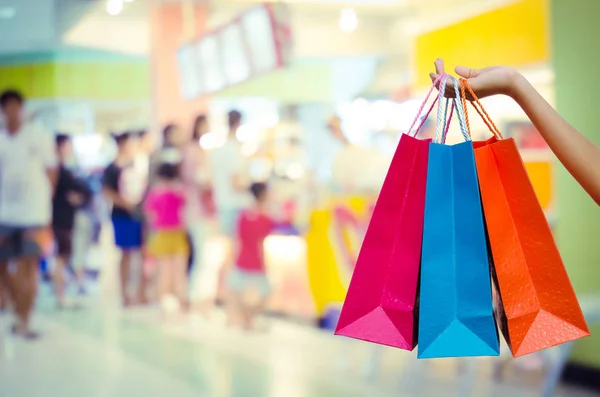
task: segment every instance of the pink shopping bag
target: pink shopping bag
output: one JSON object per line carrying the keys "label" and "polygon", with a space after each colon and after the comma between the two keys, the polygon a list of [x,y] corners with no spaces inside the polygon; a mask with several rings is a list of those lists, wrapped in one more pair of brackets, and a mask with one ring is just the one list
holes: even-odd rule
{"label": "pink shopping bag", "polygon": [[[431,94],[431,89],[409,131],[401,137],[383,185],[361,248],[335,334],[408,350],[413,350],[416,345],[417,310],[416,305],[420,262],[429,149],[430,139],[421,140],[411,136],[411,131]],[[436,98],[431,108],[415,132],[415,137],[438,98]]]}

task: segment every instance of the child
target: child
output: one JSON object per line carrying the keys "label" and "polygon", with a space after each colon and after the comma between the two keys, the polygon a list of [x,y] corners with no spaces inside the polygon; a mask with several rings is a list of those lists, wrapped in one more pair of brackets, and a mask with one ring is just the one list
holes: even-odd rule
{"label": "child", "polygon": [[64,134],[58,134],[55,140],[57,153],[59,161],[59,168],[58,181],[53,200],[52,226],[57,250],[54,265],[54,272],[53,279],[58,309],[64,308],[64,276],[66,268],[72,258],[73,240],[73,233],[75,221],[75,216],[77,209],[89,203],[92,193],[84,181],[78,178],[66,165],[72,154],[72,144],[69,136]]}
{"label": "child", "polygon": [[[265,268],[263,246],[265,240],[274,227],[274,220],[267,214],[268,198],[268,189],[266,183],[253,183],[250,190],[254,198],[254,205],[241,213],[238,219],[237,229],[238,251],[237,259],[228,277],[228,286],[231,292],[231,315],[237,317],[243,328],[251,330],[255,318],[263,308],[270,291],[270,287]],[[245,299],[245,293],[252,289],[256,289],[261,297],[256,304],[248,304]]]}
{"label": "child", "polygon": [[[600,205],[600,147],[595,145],[560,116],[526,79],[513,68],[507,67],[490,67],[482,69],[471,69],[461,66],[456,69],[456,73],[467,80],[469,84],[479,98],[500,94],[507,95],[514,99],[525,112],[558,159],[596,203]],[[436,72],[430,75],[433,81],[444,72],[444,60],[438,59],[435,63]],[[454,90],[450,83],[445,88],[446,95],[450,97],[454,94]]]}
{"label": "child", "polygon": [[161,162],[157,169],[155,182],[148,192],[144,205],[150,231],[148,242],[148,253],[157,260],[159,274],[158,289],[160,301],[164,303],[164,299],[171,293],[179,299],[180,307],[187,307],[187,261],[189,253],[189,249],[183,214],[186,202],[185,192],[179,178],[179,153],[175,148],[171,151],[165,151],[161,157]]}
{"label": "child", "polygon": [[[147,186],[147,180],[134,165],[134,159],[136,152],[135,142],[131,133],[127,132],[114,136],[118,149],[117,157],[106,169],[102,179],[103,191],[106,197],[112,202],[113,206],[111,217],[114,229],[115,243],[122,253],[120,267],[121,287],[123,304],[126,308],[131,305],[132,301],[129,296],[128,291],[132,263],[135,257],[139,258],[142,242],[142,218],[139,212],[139,207]],[[140,282],[138,288],[138,296],[144,296],[144,285]]]}

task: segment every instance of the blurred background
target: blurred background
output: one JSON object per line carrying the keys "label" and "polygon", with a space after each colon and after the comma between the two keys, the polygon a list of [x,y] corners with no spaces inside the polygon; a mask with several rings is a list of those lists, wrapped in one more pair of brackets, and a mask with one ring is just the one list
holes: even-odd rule
{"label": "blurred background", "polygon": [[[0,397],[90,396],[274,396],[278,397],[331,396],[600,396],[600,338],[596,335],[568,347],[514,361],[506,349],[502,358],[417,362],[413,354],[332,336],[371,211],[400,135],[409,128],[430,85],[429,74],[437,57],[445,58],[449,72],[460,63],[473,68],[499,64],[517,67],[558,111],[595,142],[600,143],[600,117],[593,73],[600,67],[598,44],[600,4],[599,0],[321,0],[258,1],[248,0],[0,0],[0,89],[18,89],[26,98],[26,118],[50,133],[64,132],[72,138],[75,162],[86,175],[100,175],[117,153],[111,133],[146,130],[157,148],[161,145],[163,126],[175,123],[189,140],[197,116],[206,114],[209,126],[196,143],[208,155],[227,143],[227,111],[237,109],[244,115],[237,134],[249,181],[268,181],[277,212],[285,218],[285,228],[265,239],[265,267],[272,291],[261,319],[261,332],[246,332],[228,327],[225,319],[226,283],[216,278],[214,305],[208,318],[193,310],[165,321],[150,304],[120,309],[117,258],[107,206],[98,209],[99,232],[86,255],[84,310],[56,311],[50,285],[43,281],[34,322],[44,336],[32,344],[10,337],[8,314],[0,315]],[[577,294],[591,305],[583,310],[592,317],[600,291],[598,235],[600,228],[599,209],[560,166],[521,109],[510,98],[496,97],[482,101],[503,133],[516,139],[532,182],[553,229]],[[207,234],[202,255],[207,265],[222,275],[228,245],[211,216],[206,215]],[[478,140],[489,138],[485,125],[472,116],[473,133]],[[51,271],[54,256],[49,252],[41,266],[43,276]],[[133,277],[143,277],[144,265],[141,261]],[[434,120],[424,125],[423,134],[432,129]],[[458,141],[461,135],[453,131],[448,139]]]}

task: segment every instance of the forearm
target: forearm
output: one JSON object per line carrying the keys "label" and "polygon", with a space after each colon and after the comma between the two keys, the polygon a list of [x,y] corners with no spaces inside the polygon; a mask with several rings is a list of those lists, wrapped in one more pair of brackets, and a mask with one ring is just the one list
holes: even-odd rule
{"label": "forearm", "polygon": [[122,208],[130,208],[131,204],[129,203],[121,197],[118,193],[113,190],[108,188],[104,188],[103,191],[104,195],[115,205]]}
{"label": "forearm", "polygon": [[600,147],[597,146],[566,121],[531,85],[524,77],[520,76],[515,79],[511,95],[525,112],[547,143],[558,159],[592,198],[600,206]]}
{"label": "forearm", "polygon": [[54,168],[48,168],[46,171],[48,179],[50,183],[53,195],[55,191],[58,183],[58,171]]}

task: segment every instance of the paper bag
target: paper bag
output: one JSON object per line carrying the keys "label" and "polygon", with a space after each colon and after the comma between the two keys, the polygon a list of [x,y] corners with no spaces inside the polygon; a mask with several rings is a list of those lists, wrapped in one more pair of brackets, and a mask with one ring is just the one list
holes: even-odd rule
{"label": "paper bag", "polygon": [[[408,350],[413,350],[416,344],[416,306],[421,250],[428,154],[430,140],[420,140],[410,136],[411,127],[408,134],[402,135],[395,153],[375,207],[361,248],[336,330],[336,334]],[[427,97],[418,113],[420,114],[427,100]]]}
{"label": "paper bag", "polygon": [[[473,356],[499,356],[499,339],[493,312],[490,264],[472,142],[467,134],[466,142],[451,146],[434,143],[430,144],[421,265],[419,339],[418,358],[430,358]],[[463,132],[462,107],[458,100],[456,109]]]}
{"label": "paper bag", "polygon": [[542,208],[537,198],[516,145],[513,138],[504,139],[485,111],[481,108],[480,113],[496,137],[476,144],[475,155],[486,222],[493,258],[496,282],[500,293],[501,306],[498,320],[505,338],[515,357],[521,356],[591,335]]}

